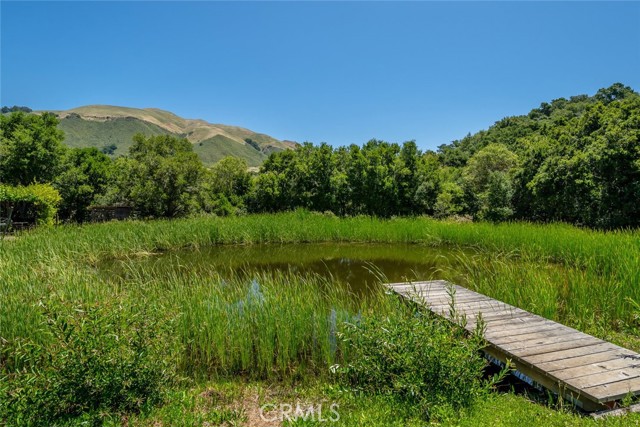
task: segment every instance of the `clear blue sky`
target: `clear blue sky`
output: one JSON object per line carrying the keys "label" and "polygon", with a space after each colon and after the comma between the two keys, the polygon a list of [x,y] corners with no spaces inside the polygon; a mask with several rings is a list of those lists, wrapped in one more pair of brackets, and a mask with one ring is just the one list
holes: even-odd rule
{"label": "clear blue sky", "polygon": [[99,2],[41,3],[1,1],[1,105],[25,105],[35,109],[67,109],[91,103],[167,109],[185,117],[242,126],[283,139],[341,144],[363,143],[373,137],[398,142],[414,138],[422,148],[432,148],[489,126],[504,116],[526,113],[546,100],[596,91],[618,81],[640,90],[640,3],[473,2],[469,3],[367,2],[263,2],[255,3],[191,2]]}

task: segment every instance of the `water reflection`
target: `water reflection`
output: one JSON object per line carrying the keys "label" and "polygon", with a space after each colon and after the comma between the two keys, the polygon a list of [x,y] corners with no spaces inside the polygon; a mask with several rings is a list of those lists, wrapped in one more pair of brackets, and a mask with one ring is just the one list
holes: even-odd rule
{"label": "water reflection", "polygon": [[289,272],[299,274],[316,274],[344,284],[356,293],[365,292],[368,287],[382,281],[395,282],[413,280],[427,280],[444,278],[445,270],[449,271],[461,253],[460,249],[455,249],[407,244],[380,244],[329,243],[325,244],[301,244],[230,246],[216,246],[191,250],[181,250],[128,261],[111,261],[103,265],[101,269],[102,273],[112,277],[126,277],[141,271],[152,271],[156,274],[169,274],[177,269],[194,274],[209,274],[213,271],[224,277],[237,276],[247,276],[277,272]]}

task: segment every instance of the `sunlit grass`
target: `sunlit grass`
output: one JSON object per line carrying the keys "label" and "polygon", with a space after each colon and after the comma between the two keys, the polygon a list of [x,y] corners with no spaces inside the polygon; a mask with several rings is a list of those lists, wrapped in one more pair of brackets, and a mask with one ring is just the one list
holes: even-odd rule
{"label": "sunlit grass", "polygon": [[[285,214],[224,218],[202,217],[172,221],[126,222],[42,229],[22,236],[14,241],[0,243],[0,302],[0,337],[29,336],[37,321],[32,312],[39,299],[53,291],[81,300],[107,298],[120,291],[118,285],[99,282],[92,268],[101,260],[109,258],[132,258],[159,251],[224,244],[285,243],[298,242],[400,242],[480,248],[477,255],[460,254],[457,270],[450,277],[476,290],[550,318],[581,327],[597,324],[615,328],[634,321],[634,305],[629,301],[640,301],[640,235],[634,231],[602,232],[583,229],[561,224],[541,225],[523,223],[503,224],[441,222],[425,218],[403,218],[384,220],[362,217],[344,219],[299,211]],[[559,264],[562,268],[548,268],[551,263]]]}
{"label": "sunlit grass", "polygon": [[[390,315],[403,308],[396,300],[385,296],[381,288],[362,299],[330,280],[310,275],[277,274],[245,276],[224,280],[214,269],[164,268],[161,273],[151,266],[140,268],[137,260],[158,252],[228,244],[343,242],[411,243],[451,248],[455,255],[442,273],[452,281],[517,306],[623,344],[635,329],[640,298],[640,236],[637,231],[599,232],[562,225],[459,223],[437,221],[426,218],[404,218],[381,220],[367,217],[339,218],[299,211],[283,214],[225,218],[201,217],[170,221],[141,222],[137,221],[39,229],[0,243],[0,351],[6,364],[14,343],[25,339],[44,344],[50,339],[43,324],[42,305],[56,299],[80,306],[107,303],[142,309],[171,326],[171,338],[165,345],[175,347],[179,375],[201,379],[246,378],[290,381],[324,374],[332,364],[348,361],[349,353],[335,337],[344,323],[370,314]],[[98,269],[103,260],[116,259],[130,274],[107,278]],[[628,340],[634,349],[639,340]]]}

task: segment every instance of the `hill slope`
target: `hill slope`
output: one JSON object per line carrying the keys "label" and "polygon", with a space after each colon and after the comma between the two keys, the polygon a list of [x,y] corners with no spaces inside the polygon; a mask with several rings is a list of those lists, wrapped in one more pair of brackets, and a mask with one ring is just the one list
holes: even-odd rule
{"label": "hill slope", "polygon": [[142,133],[148,136],[167,134],[185,138],[194,144],[194,150],[205,164],[212,164],[228,154],[246,159],[250,166],[260,165],[270,152],[293,148],[297,145],[289,141],[280,141],[270,136],[239,127],[220,124],[212,124],[203,120],[185,119],[167,111],[152,108],[142,109],[102,105],[93,105],[55,112],[60,120],[60,127],[65,133],[65,144],[74,147],[95,147],[100,149],[110,146],[115,146],[114,155],[125,155],[132,142],[132,137],[137,133]]}

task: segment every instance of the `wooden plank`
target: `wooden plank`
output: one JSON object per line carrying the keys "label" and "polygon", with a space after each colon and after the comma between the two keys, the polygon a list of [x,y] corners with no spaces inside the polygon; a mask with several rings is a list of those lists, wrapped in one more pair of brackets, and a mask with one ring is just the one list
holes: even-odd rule
{"label": "wooden plank", "polygon": [[542,362],[535,365],[540,369],[552,374],[556,371],[562,370],[570,368],[584,366],[596,363],[618,359],[622,357],[621,351],[616,350],[610,350],[604,352],[578,356],[557,361]]}
{"label": "wooden plank", "polygon": [[[495,314],[489,315],[491,314],[482,315],[484,322],[488,325],[493,321],[513,319],[517,319],[525,317],[529,319],[530,314],[521,310],[517,310],[513,311],[510,311],[505,314]],[[476,315],[472,315],[472,320],[476,321],[475,320]]]}
{"label": "wooden plank", "polygon": [[485,295],[480,294],[476,292],[459,292],[454,289],[417,289],[415,294],[431,298],[450,298],[456,299],[466,297],[481,297],[492,298]]}
{"label": "wooden plank", "polygon": [[640,368],[640,362],[626,358],[619,358],[596,363],[554,371],[553,375],[558,378],[565,380],[596,374],[623,368]]}
{"label": "wooden plank", "polygon": [[[393,284],[387,285],[397,292],[404,292],[413,290],[418,291],[427,291],[432,290],[436,291],[448,289],[446,285],[441,285],[437,283],[429,284],[431,285],[425,286],[418,282],[414,283],[403,283]],[[451,289],[456,289],[454,288],[448,288]]]}
{"label": "wooden plank", "polygon": [[[470,303],[476,301],[481,301],[497,303],[495,300],[478,294],[474,295],[456,295],[453,299],[454,304]],[[443,296],[438,299],[429,299],[428,302],[433,305],[446,303],[447,304],[451,304],[452,298]]]}
{"label": "wooden plank", "polygon": [[541,321],[539,322],[526,322],[512,323],[511,325],[497,326],[487,323],[485,332],[487,338],[490,336],[496,338],[499,336],[505,336],[510,335],[514,336],[544,330],[544,328],[552,327],[554,323]]}
{"label": "wooden plank", "polygon": [[624,398],[630,393],[635,394],[640,390],[640,378],[629,379],[620,381],[596,386],[584,389],[585,392],[598,398],[599,402],[605,402],[617,400]]}
{"label": "wooden plank", "polygon": [[[477,320],[481,318],[483,319],[489,318],[515,316],[518,314],[510,310],[490,311],[480,312],[476,310],[471,310],[468,312],[460,312],[456,313],[456,319],[462,318],[466,319],[468,324],[475,324]],[[449,310],[444,308],[438,311],[432,311],[436,314],[449,319],[450,315]]]}
{"label": "wooden plank", "polygon": [[[477,303],[461,304],[455,305],[453,311],[458,314],[464,315],[475,314],[473,315],[483,314],[489,314],[501,311],[508,311],[505,308],[491,302],[475,302]],[[450,305],[428,306],[429,309],[435,312],[442,312],[449,313],[452,307]]]}
{"label": "wooden plank", "polygon": [[[478,319],[481,318],[486,327],[492,320],[499,319],[499,320],[514,319],[520,317],[525,317],[528,315],[522,312],[514,311],[508,310],[510,311],[505,311],[489,313],[486,313],[478,315],[478,313],[470,314],[465,315],[468,324],[476,326],[475,325]],[[448,313],[443,317],[447,318]]]}
{"label": "wooden plank", "polygon": [[[640,355],[578,331],[473,291],[442,281],[402,283],[388,285],[391,289],[419,304],[423,304],[434,313],[457,323],[462,323],[467,330],[473,331],[479,318],[483,319],[484,334],[488,344],[484,351],[496,359],[504,361],[511,359],[519,371],[545,387],[570,399],[586,410],[598,410],[630,393],[640,394]],[[451,320],[452,304],[456,316]]]}
{"label": "wooden plank", "polygon": [[[456,302],[453,306],[457,311],[461,311],[467,312],[470,310],[475,310],[478,312],[490,312],[500,310],[506,310],[512,307],[501,304],[499,304],[494,301],[490,300],[480,300],[482,301],[460,302]],[[443,304],[433,304],[427,303],[430,309],[440,310],[443,308],[451,308],[451,303]]]}
{"label": "wooden plank", "polygon": [[452,293],[448,290],[431,291],[422,290],[418,291],[417,295],[434,299],[443,298],[449,300],[458,300],[466,298],[484,298],[488,299],[495,300],[485,295],[473,292],[456,292]]}
{"label": "wooden plank", "polygon": [[603,372],[596,374],[575,378],[565,381],[568,383],[580,389],[586,389],[606,384],[620,382],[618,381],[629,380],[636,378],[640,378],[640,369],[636,368],[630,368],[626,369],[622,369],[613,371]]}
{"label": "wooden plank", "polygon": [[531,340],[537,340],[542,339],[547,337],[558,336],[566,336],[571,334],[571,331],[566,329],[561,326],[551,326],[537,332],[530,333],[521,335],[514,335],[502,337],[497,337],[489,340],[494,344],[499,345],[515,342],[523,342]]}
{"label": "wooden plank", "polygon": [[475,299],[479,298],[484,299],[488,299],[496,302],[496,300],[481,294],[473,292],[457,292],[443,289],[439,290],[431,290],[420,289],[416,290],[405,290],[402,292],[409,295],[413,295],[430,300],[443,299],[450,303],[451,300],[460,301],[467,299]]}
{"label": "wooden plank", "polygon": [[[493,316],[489,318],[482,316],[485,331],[490,331],[496,329],[513,325],[513,329],[520,327],[527,327],[529,324],[527,316],[512,316],[509,315],[505,316]],[[477,316],[473,316],[473,320],[475,321]]]}
{"label": "wooden plank", "polygon": [[431,311],[448,317],[452,314],[459,318],[460,317],[464,317],[475,320],[481,318],[492,317],[503,315],[513,315],[514,313],[509,310],[502,310],[498,308],[482,307],[473,307],[463,308],[459,307],[452,311],[446,307],[442,307]]}
{"label": "wooden plank", "polygon": [[[599,343],[591,337],[574,340],[565,340],[560,342],[543,345],[539,345],[526,348],[511,350],[512,353],[522,358],[524,357],[561,351],[579,348],[596,344]],[[600,341],[600,343],[604,343],[604,341]]]}
{"label": "wooden plank", "polygon": [[[553,392],[561,395],[584,410],[589,411],[603,410],[603,405],[593,397],[578,399],[579,393],[560,383],[556,380],[537,368],[523,362],[516,358],[511,360],[517,371],[529,378],[541,386]],[[484,351],[499,360],[506,361],[506,355],[499,349],[493,346],[489,346]]]}
{"label": "wooden plank", "polygon": [[453,305],[455,307],[463,307],[468,305],[479,304],[489,304],[496,303],[492,300],[487,298],[471,298],[460,301],[459,299],[452,303],[452,301],[447,299],[428,299],[424,300],[423,304],[431,309],[439,309],[443,307],[449,308]]}
{"label": "wooden plank", "polygon": [[521,317],[502,319],[497,319],[486,322],[487,329],[492,328],[496,328],[509,327],[513,326],[514,328],[519,327],[525,327],[530,325],[541,324],[550,322],[549,320],[540,318],[541,319],[536,318],[532,316],[527,316],[525,317]]}
{"label": "wooden plank", "polygon": [[507,337],[515,340],[522,341],[519,337],[523,335],[529,335],[533,333],[542,333],[543,331],[560,329],[569,333],[572,331],[560,327],[552,322],[545,322],[541,324],[530,326],[521,327],[513,329],[501,328],[488,328],[485,334],[485,338],[490,341],[492,341]]}
{"label": "wooden plank", "polygon": [[593,338],[580,332],[575,332],[565,335],[547,337],[537,340],[517,341],[510,343],[499,345],[505,351],[517,354],[521,351],[531,350],[534,351],[540,347],[561,343],[577,341]]}
{"label": "wooden plank", "polygon": [[405,282],[407,281],[399,282],[395,282],[386,284],[386,286],[392,287],[401,286],[409,286],[411,285],[424,287],[437,286],[457,286],[445,280],[438,279],[438,280],[421,281],[411,282]]}
{"label": "wooden plank", "polygon": [[553,361],[559,361],[570,358],[585,355],[598,353],[613,350],[614,348],[612,344],[604,342],[606,343],[597,343],[593,345],[567,350],[524,357],[523,360],[527,361],[528,363],[535,364]]}
{"label": "wooden plank", "polygon": [[414,287],[403,288],[405,289],[415,289],[417,292],[422,293],[434,295],[441,294],[447,294],[456,293],[459,291],[454,287],[439,286],[431,287],[418,286]]}
{"label": "wooden plank", "polygon": [[452,299],[450,295],[435,296],[431,296],[423,297],[426,303],[430,304],[432,306],[447,304],[455,303],[453,304],[465,303],[479,301],[495,301],[488,297],[477,294],[478,295],[469,295],[457,296]]}
{"label": "wooden plank", "polygon": [[[569,382],[560,381],[547,373],[534,364],[529,363],[524,359],[514,356],[511,360],[518,371],[523,373],[531,378],[538,383],[551,390],[562,395],[584,409],[589,411],[602,409],[602,405],[598,398],[587,393]],[[496,350],[500,353],[500,348]]]}
{"label": "wooden plank", "polygon": [[[497,320],[499,321],[516,320],[528,317],[528,313],[500,312],[498,313],[490,314],[486,314],[482,315],[482,319],[486,330],[492,322]],[[474,331],[476,327],[476,322],[479,317],[475,314],[464,315],[466,322],[465,330]],[[439,314],[448,319],[450,313],[446,312],[442,314]]]}
{"label": "wooden plank", "polygon": [[453,291],[444,289],[407,289],[403,292],[412,293],[418,296],[423,297],[433,298],[444,297],[451,297]]}

